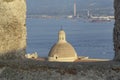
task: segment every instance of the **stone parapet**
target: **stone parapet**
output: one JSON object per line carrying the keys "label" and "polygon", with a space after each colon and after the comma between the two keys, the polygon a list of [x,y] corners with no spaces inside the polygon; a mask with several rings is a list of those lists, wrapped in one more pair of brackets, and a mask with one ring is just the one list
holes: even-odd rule
{"label": "stone parapet", "polygon": [[26,3],[25,1],[27,0],[0,0],[0,60],[1,58],[6,59],[10,58],[14,59],[16,56],[17,58],[20,57],[22,55],[24,55],[26,51],[25,52],[26,46]]}
{"label": "stone parapet", "polygon": [[0,79],[3,80],[119,80],[120,78],[120,63],[118,62],[111,62],[113,61],[105,62],[94,62],[82,63],[84,62],[79,63],[73,62],[75,63],[64,62],[58,63],[60,62],[47,62],[43,61],[29,60],[16,60],[12,61],[8,60],[10,61],[0,61]]}

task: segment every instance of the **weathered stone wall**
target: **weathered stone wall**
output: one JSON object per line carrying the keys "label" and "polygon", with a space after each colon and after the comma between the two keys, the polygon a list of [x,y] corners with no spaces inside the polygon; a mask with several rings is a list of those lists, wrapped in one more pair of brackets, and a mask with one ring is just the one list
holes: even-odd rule
{"label": "weathered stone wall", "polygon": [[48,62],[44,62],[29,60],[25,60],[19,61],[16,60],[12,61],[0,61],[0,80],[120,80],[120,63],[118,62],[105,62],[89,63],[55,63],[57,62],[52,63]]}
{"label": "weathered stone wall", "polygon": [[20,57],[20,56],[25,54],[26,42],[26,22],[25,24],[26,18],[26,0],[0,0],[0,57],[1,55],[0,59],[3,58],[12,58],[14,59],[16,57]]}
{"label": "weathered stone wall", "polygon": [[115,14],[114,13],[115,17],[115,25],[113,35],[114,45],[115,55],[114,60],[120,61],[120,0],[114,0],[114,4]]}

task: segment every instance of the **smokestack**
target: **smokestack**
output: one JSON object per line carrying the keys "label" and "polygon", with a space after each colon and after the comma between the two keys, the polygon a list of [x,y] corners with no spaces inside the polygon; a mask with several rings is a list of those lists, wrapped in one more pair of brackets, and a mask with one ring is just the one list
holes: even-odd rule
{"label": "smokestack", "polygon": [[74,0],[74,17],[78,16],[77,15],[76,10],[76,0]]}

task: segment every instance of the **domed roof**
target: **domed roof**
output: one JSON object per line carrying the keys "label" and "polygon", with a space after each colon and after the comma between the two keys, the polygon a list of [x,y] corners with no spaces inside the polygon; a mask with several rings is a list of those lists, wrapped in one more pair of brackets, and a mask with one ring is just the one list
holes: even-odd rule
{"label": "domed roof", "polygon": [[56,55],[61,58],[72,57],[77,57],[76,51],[75,50],[70,43],[66,42],[67,43],[57,43],[54,45],[53,46],[50,51],[48,56],[50,57],[54,57],[54,55]]}
{"label": "domed roof", "polygon": [[77,55],[75,49],[73,48],[71,44],[66,41],[66,35],[64,31],[65,30],[60,30],[58,34],[58,42],[55,44],[53,46],[50,51],[48,56],[51,57],[57,56],[59,58],[68,58],[70,57],[75,58],[73,57],[77,58]]}

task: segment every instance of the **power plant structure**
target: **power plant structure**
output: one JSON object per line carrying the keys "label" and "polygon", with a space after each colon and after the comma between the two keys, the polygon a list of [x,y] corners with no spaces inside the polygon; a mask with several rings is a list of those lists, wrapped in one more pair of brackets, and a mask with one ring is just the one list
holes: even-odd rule
{"label": "power plant structure", "polygon": [[74,0],[74,17],[78,16],[77,15],[77,9],[76,4],[76,0]]}

